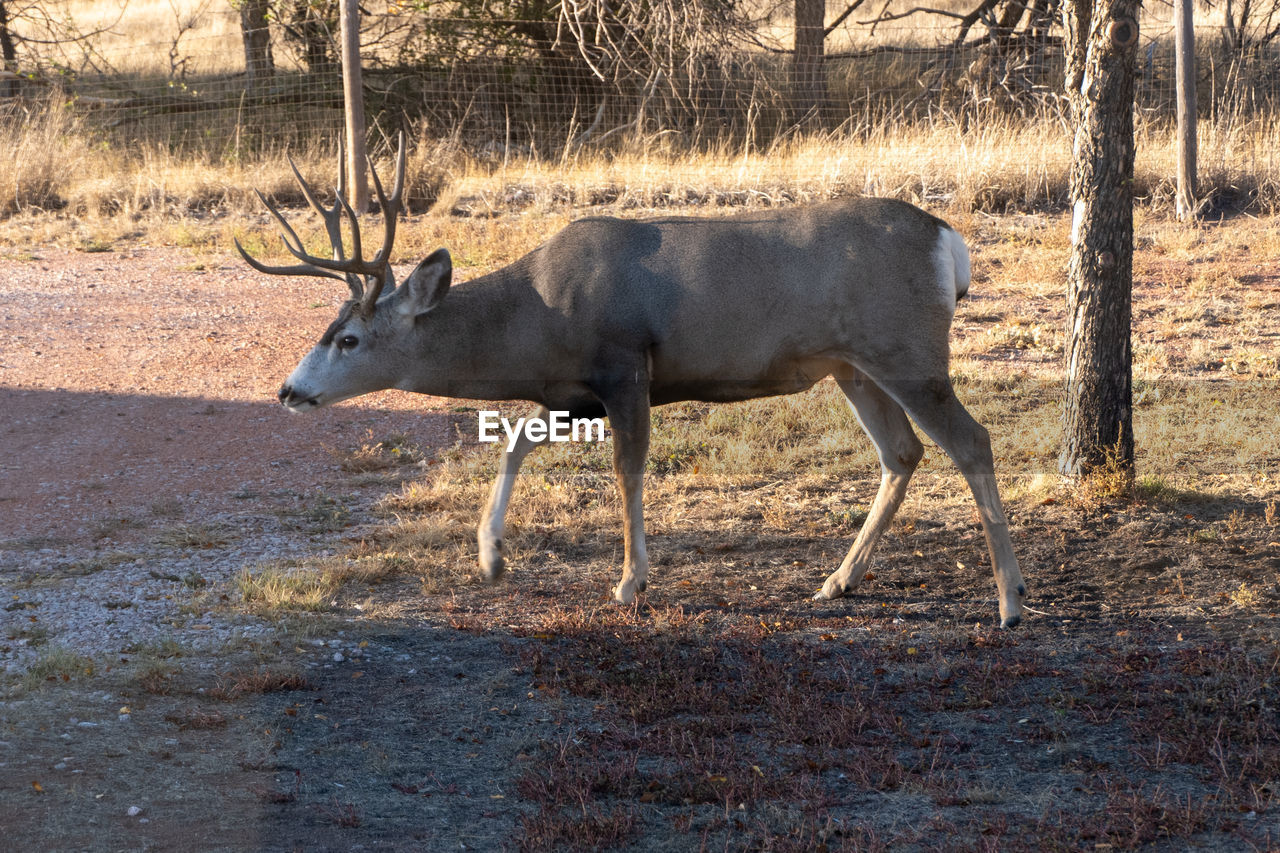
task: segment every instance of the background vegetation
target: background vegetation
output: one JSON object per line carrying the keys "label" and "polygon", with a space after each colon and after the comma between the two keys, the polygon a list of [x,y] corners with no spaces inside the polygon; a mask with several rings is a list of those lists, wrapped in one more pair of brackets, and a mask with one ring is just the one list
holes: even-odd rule
{"label": "background vegetation", "polygon": [[[852,193],[900,196],[946,212],[1052,210],[1064,204],[1070,141],[1061,89],[1061,50],[1052,3],[1012,4],[988,0],[970,21],[970,3],[943,3],[940,14],[905,15],[909,4],[828,11],[820,80],[802,103],[796,101],[794,7],[784,4],[665,0],[620,5],[609,14],[586,4],[569,20],[563,7],[530,3],[372,4],[365,15],[366,92],[375,153],[386,156],[384,140],[403,128],[414,141],[410,196],[413,210],[471,214],[538,207],[770,204]],[[6,61],[0,144],[15,154],[0,165],[0,211],[8,241],[83,239],[86,225],[107,239],[158,227],[158,239],[177,222],[203,232],[211,215],[256,213],[252,185],[285,202],[296,200],[283,152],[328,180],[342,119],[332,2],[267,4],[271,74],[247,75],[239,14],[249,3],[74,0],[60,4],[8,3],[13,58]],[[1272,212],[1280,195],[1276,3],[1200,10],[1201,186],[1218,207]],[[1138,111],[1137,195],[1151,210],[1166,210],[1172,196],[1172,36],[1167,5],[1154,4],[1145,13]],[[1030,11],[1003,27],[1013,6]]]}

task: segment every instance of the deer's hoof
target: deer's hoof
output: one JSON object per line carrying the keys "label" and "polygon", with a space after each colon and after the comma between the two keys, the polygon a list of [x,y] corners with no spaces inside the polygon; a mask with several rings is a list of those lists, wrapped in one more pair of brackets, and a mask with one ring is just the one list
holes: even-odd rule
{"label": "deer's hoof", "polygon": [[502,540],[496,540],[492,543],[481,543],[479,561],[485,579],[490,585],[495,584],[500,580],[505,571],[505,563],[502,551]]}
{"label": "deer's hoof", "polygon": [[1015,590],[1016,596],[1009,601],[1001,602],[1001,628],[1006,629],[1014,628],[1022,622],[1023,612],[1022,603],[1026,595],[1026,586],[1022,583],[1018,583]]}
{"label": "deer's hoof", "polygon": [[841,597],[851,591],[852,587],[846,584],[828,578],[821,589],[813,596],[813,600],[833,600]]}

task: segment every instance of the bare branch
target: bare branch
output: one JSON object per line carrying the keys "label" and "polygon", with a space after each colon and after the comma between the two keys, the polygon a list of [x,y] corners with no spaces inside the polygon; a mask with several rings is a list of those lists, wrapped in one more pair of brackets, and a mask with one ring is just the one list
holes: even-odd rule
{"label": "bare branch", "polygon": [[824,38],[828,36],[838,27],[856,10],[867,0],[856,0],[844,10],[844,11],[833,20],[831,24],[824,28]]}
{"label": "bare branch", "polygon": [[886,22],[898,20],[920,13],[932,14],[962,20],[966,19],[967,15],[946,10],[929,7],[914,7],[899,13],[889,13],[887,9],[888,3],[880,15],[873,19],[859,21],[858,23],[866,25],[875,25]]}

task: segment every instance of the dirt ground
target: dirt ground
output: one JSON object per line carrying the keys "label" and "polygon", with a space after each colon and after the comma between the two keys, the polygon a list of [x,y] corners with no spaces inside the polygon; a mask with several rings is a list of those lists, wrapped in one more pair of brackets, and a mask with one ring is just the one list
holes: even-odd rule
{"label": "dirt ground", "polygon": [[[287,633],[268,642],[306,659],[289,666],[306,677],[306,691],[227,693],[208,710],[190,704],[246,672],[263,673],[262,653],[245,655],[205,611],[184,619],[171,595],[186,567],[198,566],[202,584],[226,585],[245,562],[236,560],[239,541],[263,533],[280,554],[337,547],[359,525],[288,524],[306,495],[338,491],[357,513],[364,497],[328,451],[359,446],[370,435],[410,434],[426,446],[448,446],[458,439],[448,413],[422,413],[423,401],[389,393],[321,413],[319,418],[292,417],[274,402],[275,388],[329,320],[340,294],[313,281],[263,281],[224,259],[205,260],[185,251],[141,250],[102,254],[52,251],[2,263],[0,386],[5,455],[0,503],[0,560],[6,657],[29,666],[33,649],[65,646],[84,657],[67,682],[0,704],[4,849],[344,849],[361,845],[336,833],[351,793],[370,786],[368,762],[389,780],[428,780],[420,797],[391,791],[397,807],[373,824],[372,846],[491,849],[512,838],[515,812],[494,798],[511,787],[510,756],[560,732],[563,711],[529,711],[482,750],[470,734],[493,707],[512,717],[527,693],[499,639],[460,635],[425,622],[355,631],[338,620],[319,619],[300,640]],[[146,621],[114,632],[96,616],[133,595],[140,604],[114,610],[107,622],[141,621],[142,599],[164,599],[171,605]],[[308,735],[281,744],[278,719],[317,736],[328,756],[316,771]],[[165,686],[152,693],[140,689],[129,661],[141,653]],[[335,667],[332,657],[345,653],[358,667]],[[218,634],[223,644],[199,646],[205,634]],[[193,642],[203,651],[167,652]],[[395,685],[384,701],[367,701]]]}
{"label": "dirt ground", "polygon": [[2,326],[6,339],[0,354],[0,390],[6,449],[0,539],[49,536],[84,541],[96,524],[145,512],[159,501],[179,501],[179,518],[192,520],[229,509],[228,498],[239,486],[258,491],[322,483],[333,469],[332,460],[308,450],[355,442],[367,429],[410,431],[432,445],[453,440],[441,422],[421,416],[422,401],[391,392],[309,418],[287,419],[273,398],[281,381],[326,325],[343,294],[312,279],[266,280],[226,258],[206,259],[185,250],[140,250],[94,254],[50,250],[33,260],[5,261]]}
{"label": "dirt ground", "polygon": [[[246,568],[301,565],[375,542],[387,520],[378,498],[424,471],[415,463],[371,473],[343,469],[343,453],[397,435],[438,451],[461,441],[455,403],[387,393],[302,418],[274,406],[274,389],[327,323],[341,295],[325,283],[261,279],[233,261],[178,250],[136,249],[103,254],[51,251],[0,260],[0,403],[6,452],[0,463],[0,660],[5,666],[0,716],[0,849],[443,850],[447,849],[1260,850],[1280,846],[1279,532],[1272,494],[1116,507],[1037,502],[1010,512],[1035,611],[1016,632],[996,632],[991,576],[973,517],[919,518],[888,533],[869,583],[848,599],[815,604],[808,597],[846,547],[851,530],[823,537],[773,528],[758,517],[725,523],[695,502],[678,525],[654,523],[655,583],[639,608],[616,608],[604,601],[619,560],[617,538],[533,528],[514,576],[494,590],[467,579],[440,593],[403,576],[344,590],[318,612],[262,613],[237,601],[237,579]],[[875,483],[832,484],[866,502]]]}

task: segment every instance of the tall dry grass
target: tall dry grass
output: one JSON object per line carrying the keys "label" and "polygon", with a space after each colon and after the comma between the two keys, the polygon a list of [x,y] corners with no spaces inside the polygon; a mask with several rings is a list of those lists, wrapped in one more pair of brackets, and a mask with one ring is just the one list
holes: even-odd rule
{"label": "tall dry grass", "polygon": [[[1061,209],[1066,203],[1071,133],[1060,102],[1045,94],[1031,116],[969,106],[907,121],[891,114],[829,132],[784,133],[763,146],[740,140],[695,145],[671,132],[612,136],[606,145],[577,144],[573,135],[542,151],[497,140],[482,148],[435,136],[420,140],[410,159],[410,193],[413,210],[487,216],[531,209],[570,214],[582,208],[634,209],[791,203],[840,195],[867,194],[906,198],[948,215]],[[173,143],[130,140],[119,129],[109,133],[90,125],[56,97],[0,111],[0,145],[13,155],[0,163],[0,241],[15,245],[85,239],[86,231],[107,242],[137,232],[152,240],[216,240],[227,231],[262,221],[253,186],[286,204],[300,202],[282,148],[284,138],[307,139],[286,116],[263,128],[239,127],[240,115],[216,119],[234,127],[199,128]],[[68,0],[64,9],[84,31],[111,24],[93,43],[124,74],[155,74],[170,71],[163,46],[181,38],[200,45],[187,70],[236,72],[242,65],[236,18],[231,9],[202,0],[131,0],[122,15],[116,0]],[[1280,197],[1280,117],[1220,109],[1199,124],[1202,191],[1226,204],[1272,213]],[[1136,192],[1146,210],[1171,210],[1175,156],[1169,120],[1138,113]],[[888,44],[932,45],[946,40],[954,21],[936,16],[915,17],[895,27],[851,27],[831,35],[831,51]],[[326,188],[333,180],[334,153],[326,143],[293,143],[290,153],[308,176]],[[892,89],[894,73],[915,79],[920,71],[857,66],[854,82],[833,83],[833,94],[857,95],[844,89]],[[1155,7],[1144,11],[1145,30],[1162,39],[1169,10]],[[791,27],[785,5],[770,19],[784,42]],[[1201,9],[1199,23],[1217,23],[1216,13]],[[943,0],[941,8],[968,7],[957,0]],[[885,8],[901,12],[911,4],[895,2]]]}
{"label": "tall dry grass", "polygon": [[[492,148],[479,153],[447,140],[420,140],[410,157],[410,193],[413,210],[484,216],[529,210],[574,212],[588,207],[625,211],[656,208],[787,204],[845,195],[866,194],[904,198],[949,215],[1062,209],[1066,205],[1071,152],[1066,123],[1048,112],[1031,121],[999,113],[977,122],[940,115],[930,124],[897,124],[886,120],[872,127],[784,138],[764,148],[733,142],[690,152],[669,136],[637,137],[604,151],[581,146],[547,158],[525,149]],[[87,228],[99,229],[107,240],[138,232],[160,238],[176,227],[216,235],[238,220],[262,221],[254,187],[285,204],[301,203],[282,147],[267,146],[241,150],[229,146],[175,150],[158,143],[121,144],[92,129],[56,99],[11,109],[0,123],[0,146],[14,154],[0,162],[0,241],[20,246],[38,231],[46,242],[73,239]],[[1202,191],[1228,203],[1271,214],[1280,199],[1280,120],[1273,116],[1246,119],[1231,116],[1200,122]],[[1135,189],[1141,205],[1155,213],[1171,210],[1175,156],[1170,128],[1160,121],[1139,124]],[[319,187],[333,185],[336,153],[319,143],[287,152]]]}

